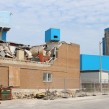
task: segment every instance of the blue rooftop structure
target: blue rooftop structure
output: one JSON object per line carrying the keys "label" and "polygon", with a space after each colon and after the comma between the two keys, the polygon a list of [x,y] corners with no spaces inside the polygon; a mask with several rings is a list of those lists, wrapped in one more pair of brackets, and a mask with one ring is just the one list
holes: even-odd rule
{"label": "blue rooftop structure", "polygon": [[46,31],[45,32],[45,42],[49,42],[53,41],[57,42],[60,41],[60,29],[51,28]]}
{"label": "blue rooftop structure", "polygon": [[[100,70],[100,56],[98,55],[93,55],[81,54],[80,57],[80,70],[83,71],[96,70]],[[109,56],[101,56],[102,66],[101,70],[108,71],[109,71]]]}

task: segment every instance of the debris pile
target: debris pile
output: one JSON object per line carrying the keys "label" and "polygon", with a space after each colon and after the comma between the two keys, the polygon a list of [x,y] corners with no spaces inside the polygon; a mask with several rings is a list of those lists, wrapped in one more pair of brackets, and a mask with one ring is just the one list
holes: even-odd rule
{"label": "debris pile", "polygon": [[50,99],[48,100],[53,100],[57,98],[58,98],[57,93],[57,91],[52,91],[51,93],[48,89],[48,92],[47,90],[45,94],[46,96],[42,99],[46,100]]}
{"label": "debris pile", "polygon": [[35,94],[33,93],[20,92],[14,92],[13,95],[13,99],[31,99],[35,98]]}
{"label": "debris pile", "polygon": [[28,92],[30,93],[22,92],[14,92],[13,95],[13,99],[34,99],[32,98],[36,99],[35,98],[39,99],[48,100],[53,100],[59,98],[64,98],[75,97],[75,91],[69,90],[63,91],[65,90],[61,91],[57,91],[57,90],[52,91],[46,90],[48,91],[36,93],[34,92]]}
{"label": "debris pile", "polygon": [[58,54],[58,49],[61,45],[61,43],[57,42],[51,42],[43,45],[30,47],[30,45],[16,44],[17,43],[7,42],[0,41],[0,58],[6,58],[20,60],[24,61],[27,60],[31,61],[44,62],[51,62],[57,58]]}
{"label": "debris pile", "polygon": [[87,96],[86,89],[85,88],[83,89],[76,90],[75,95],[77,97],[82,97]]}

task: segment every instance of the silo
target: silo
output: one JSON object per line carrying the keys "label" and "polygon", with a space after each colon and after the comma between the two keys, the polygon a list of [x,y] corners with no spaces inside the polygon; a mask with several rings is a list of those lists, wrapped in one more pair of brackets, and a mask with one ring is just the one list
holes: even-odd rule
{"label": "silo", "polygon": [[109,28],[107,28],[103,31],[105,32],[103,40],[103,55],[109,55]]}

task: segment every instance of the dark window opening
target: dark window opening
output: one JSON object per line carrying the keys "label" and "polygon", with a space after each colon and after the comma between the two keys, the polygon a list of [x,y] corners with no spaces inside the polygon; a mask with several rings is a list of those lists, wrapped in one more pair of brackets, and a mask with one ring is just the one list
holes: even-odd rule
{"label": "dark window opening", "polygon": [[54,38],[58,38],[58,36],[54,36]]}

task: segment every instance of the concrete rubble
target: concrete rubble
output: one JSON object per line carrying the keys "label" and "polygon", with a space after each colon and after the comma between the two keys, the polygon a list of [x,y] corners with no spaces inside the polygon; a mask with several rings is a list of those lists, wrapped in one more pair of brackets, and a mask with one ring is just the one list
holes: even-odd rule
{"label": "concrete rubble", "polygon": [[27,60],[32,61],[42,62],[46,62],[50,63],[51,62],[57,58],[58,50],[58,49],[61,45],[61,43],[59,42],[52,42],[44,44],[45,45],[34,46],[19,44],[10,42],[6,42],[0,41],[0,58],[4,58],[13,59],[25,61]]}
{"label": "concrete rubble", "polygon": [[64,98],[75,97],[76,91],[72,90],[68,90],[64,91],[65,90],[59,91],[56,90],[52,91],[46,90],[48,91],[42,92],[38,92],[40,93],[33,91],[35,92],[13,92],[12,96],[13,94],[13,99],[36,99],[34,98],[38,99],[49,100],[47,99],[52,100],[59,98]]}

